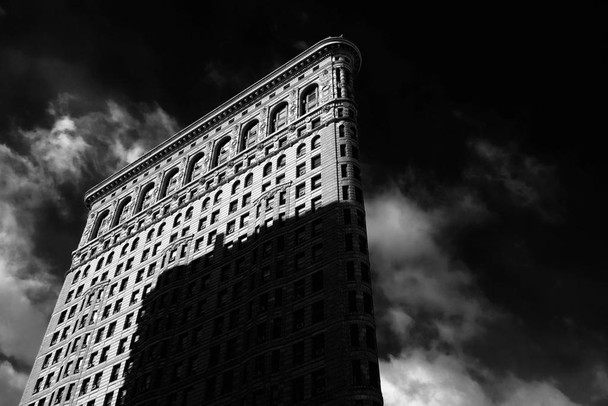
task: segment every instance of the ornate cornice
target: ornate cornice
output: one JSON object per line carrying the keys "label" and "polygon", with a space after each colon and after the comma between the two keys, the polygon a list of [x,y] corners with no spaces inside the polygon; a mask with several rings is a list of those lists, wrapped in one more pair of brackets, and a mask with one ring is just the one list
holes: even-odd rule
{"label": "ornate cornice", "polygon": [[337,54],[343,49],[354,57],[355,72],[359,70],[361,65],[361,54],[357,47],[351,42],[341,37],[329,37],[314,45],[307,50],[269,74],[198,120],[183,129],[145,154],[137,160],[90,189],[85,194],[85,205],[89,209],[94,202],[125,184],[131,179],[152,167],[161,160],[186,145],[201,137],[205,132],[215,127],[238,112],[255,103],[272,90],[276,88],[321,58],[332,53]]}

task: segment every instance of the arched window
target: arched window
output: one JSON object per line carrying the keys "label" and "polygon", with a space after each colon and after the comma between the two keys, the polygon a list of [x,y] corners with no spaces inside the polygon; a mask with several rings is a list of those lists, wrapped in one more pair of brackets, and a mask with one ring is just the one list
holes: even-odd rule
{"label": "arched window", "polygon": [[88,276],[88,272],[90,268],[90,265],[86,265],[88,266],[84,269],[82,276],[84,278],[86,278]]}
{"label": "arched window", "polygon": [[221,165],[227,161],[229,156],[229,147],[230,137],[225,137],[218,141],[215,147],[212,164],[212,167],[217,167],[215,166]]}
{"label": "arched window", "polygon": [[112,262],[113,258],[114,252],[110,252],[110,253],[107,258],[106,263],[106,264],[110,264]]}
{"label": "arched window", "polygon": [[98,215],[91,233],[89,240],[91,240],[95,239],[98,235],[101,226],[104,220],[108,217],[110,211],[106,209]]}
{"label": "arched window", "polygon": [[263,172],[263,176],[267,176],[271,174],[272,170],[272,163],[268,162],[264,167]]}
{"label": "arched window", "polygon": [[120,255],[121,257],[125,255],[126,255],[128,248],[128,243],[124,244],[121,250],[121,254]]}
{"label": "arched window", "polygon": [[120,201],[117,207],[111,227],[113,227],[124,222],[128,217],[128,212],[126,209],[127,205],[131,202],[131,197],[129,196]]}
{"label": "arched window", "polygon": [[191,219],[193,214],[193,207],[189,207],[186,212],[185,217],[186,220]]}
{"label": "arched window", "polygon": [[178,226],[181,222],[182,213],[178,213],[175,218],[174,220],[173,227],[174,227]]}
{"label": "arched window", "polygon": [[206,211],[204,210],[208,209],[210,200],[208,199],[210,198],[205,198],[202,204],[201,211]]}
{"label": "arched window", "polygon": [[302,145],[298,146],[296,154],[298,158],[304,155],[306,151],[306,147],[305,144],[300,144]]}
{"label": "arched window", "polygon": [[162,234],[164,229],[165,224],[163,221],[159,227],[157,233],[157,237],[161,235]]}
{"label": "arched window", "polygon": [[277,169],[285,167],[286,163],[286,156],[284,155],[282,155],[278,158],[277,163]]}
{"label": "arched window", "polygon": [[196,179],[202,175],[204,171],[204,152],[199,152],[192,157],[188,165],[186,174],[186,178],[185,182],[188,183],[193,180]]}
{"label": "arched window", "polygon": [[136,209],[134,213],[137,213],[150,207],[153,203],[154,183],[150,182],[144,186],[141,190],[137,204]]}
{"label": "arched window", "polygon": [[270,132],[272,133],[279,130],[287,124],[288,104],[287,102],[282,102],[275,107],[272,111],[270,117]]}
{"label": "arched window", "polygon": [[301,115],[305,114],[309,112],[313,109],[318,106],[319,102],[318,91],[318,87],[315,83],[305,89],[301,94],[300,103],[300,113]]}
{"label": "arched window", "polygon": [[244,125],[239,142],[239,146],[238,153],[246,149],[255,144],[256,140],[257,140],[259,123],[258,120],[254,120]]}
{"label": "arched window", "polygon": [[159,198],[161,199],[172,194],[178,187],[177,183],[178,181],[178,168],[173,168],[166,173],[162,184],[161,191]]}
{"label": "arched window", "polygon": [[222,190],[221,190],[217,192],[214,199],[214,204],[220,203],[222,198]]}
{"label": "arched window", "polygon": [[234,182],[232,186],[232,195],[236,194],[239,190],[240,186],[240,181],[238,180]]}
{"label": "arched window", "polygon": [[135,238],[132,243],[131,246],[131,251],[135,250],[137,248],[139,240],[139,238]]}
{"label": "arched window", "polygon": [[146,242],[150,242],[152,240],[154,233],[154,229],[152,228],[148,233],[146,238]]}
{"label": "arched window", "polygon": [[311,142],[311,149],[315,149],[319,147],[320,147],[320,136],[317,136],[313,138]]}
{"label": "arched window", "polygon": [[80,271],[77,271],[74,275],[72,282],[72,285],[76,283],[79,279],[80,275]]}
{"label": "arched window", "polygon": [[104,261],[104,259],[102,258],[97,262],[96,271],[97,271],[101,269],[103,265]]}
{"label": "arched window", "polygon": [[253,182],[253,174],[250,174],[246,176],[244,184],[245,187],[251,186]]}

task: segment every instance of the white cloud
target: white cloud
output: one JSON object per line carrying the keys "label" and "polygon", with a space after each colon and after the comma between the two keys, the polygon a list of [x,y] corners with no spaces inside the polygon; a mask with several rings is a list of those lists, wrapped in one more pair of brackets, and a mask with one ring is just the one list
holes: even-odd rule
{"label": "white cloud", "polygon": [[3,405],[14,405],[18,404],[20,399],[28,377],[26,374],[16,371],[11,363],[7,361],[0,361],[0,395]]}
{"label": "white cloud", "polygon": [[[381,382],[385,406],[578,406],[550,382],[526,382],[511,376],[503,378],[494,375],[462,355],[448,355],[420,349],[414,349],[380,362]],[[482,383],[473,376],[483,376]]]}
{"label": "white cloud", "polygon": [[[86,186],[80,183],[86,173],[98,179],[131,162],[146,151],[177,131],[177,123],[159,107],[137,106],[132,114],[125,106],[109,101],[99,110],[77,115],[71,113],[71,103],[79,103],[78,98],[71,95],[62,95],[49,105],[48,112],[54,120],[50,128],[18,129],[17,134],[30,145],[29,153],[20,153],[0,143],[0,353],[27,365],[33,362],[54,305],[61,281],[52,275],[64,272],[53,268],[38,255],[35,239],[45,232],[39,229],[40,216],[52,209],[66,218],[73,213],[67,213],[60,186],[67,183],[77,188]],[[50,233],[44,238],[52,238]],[[3,363],[5,372],[8,367]]]}
{"label": "white cloud", "polygon": [[482,306],[483,298],[474,294],[475,283],[471,273],[461,264],[453,260],[442,244],[441,237],[444,228],[454,224],[471,222],[485,215],[485,210],[468,193],[461,193],[446,207],[435,207],[424,209],[411,199],[402,195],[395,187],[367,200],[367,219],[371,261],[378,279],[376,286],[377,293],[381,293],[390,303],[385,318],[389,323],[391,330],[402,336],[419,320],[418,315],[431,313],[436,332],[443,341],[456,345],[478,333],[482,327],[482,320],[490,316],[490,309]]}

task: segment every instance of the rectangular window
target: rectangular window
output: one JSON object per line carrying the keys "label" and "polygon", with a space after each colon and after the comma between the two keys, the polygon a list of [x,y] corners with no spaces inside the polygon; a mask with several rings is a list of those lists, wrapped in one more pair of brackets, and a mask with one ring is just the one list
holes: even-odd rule
{"label": "rectangular window", "polygon": [[347,177],[347,164],[343,164],[340,166],[341,170],[341,177],[343,178]]}
{"label": "rectangular window", "polygon": [[200,219],[198,225],[198,231],[200,231],[204,229],[206,227],[207,217],[204,217]]}
{"label": "rectangular window", "polygon": [[293,365],[299,365],[303,363],[304,361],[304,341],[299,341],[301,342],[297,342],[292,345],[292,357]]}
{"label": "rectangular window", "polygon": [[304,162],[296,167],[296,177],[299,177],[305,174],[306,172],[306,165]]}
{"label": "rectangular window", "polygon": [[319,155],[317,155],[311,158],[311,169],[314,169],[320,167],[321,163],[321,156]]}
{"label": "rectangular window", "polygon": [[219,215],[220,211],[218,210],[214,212],[213,212],[211,216],[211,219],[210,224],[212,224],[216,223],[219,219]]}
{"label": "rectangular window", "polygon": [[311,190],[315,190],[321,187],[322,184],[321,179],[321,174],[319,174],[311,178]]}
{"label": "rectangular window", "polygon": [[345,144],[341,144],[339,148],[340,150],[340,157],[345,157],[346,155],[346,146]]}
{"label": "rectangular window", "polygon": [[342,186],[342,200],[348,200],[349,198],[349,186],[345,185],[347,186]]}
{"label": "rectangular window", "polygon": [[226,229],[226,235],[228,235],[232,234],[235,230],[235,221],[233,220],[228,223],[227,222]]}
{"label": "rectangular window", "polygon": [[304,309],[300,309],[293,312],[293,330],[294,332],[299,330],[303,328],[304,327],[305,311]]}
{"label": "rectangular window", "polygon": [[353,261],[348,261],[346,264],[346,269],[347,281],[355,281],[355,272],[354,265]]}
{"label": "rectangular window", "polygon": [[348,304],[349,312],[357,312],[358,309],[357,308],[356,291],[349,291],[348,294]]}
{"label": "rectangular window", "polygon": [[295,215],[296,219],[297,219],[301,217],[305,214],[305,204],[303,204],[301,205],[296,207],[295,210]]}
{"label": "rectangular window", "polygon": [[322,300],[317,302],[313,303],[312,308],[312,316],[311,321],[313,324],[324,320],[324,303]]}
{"label": "rectangular window", "polygon": [[215,231],[211,231],[208,236],[208,240],[207,245],[211,245],[214,244],[217,232]]}
{"label": "rectangular window", "polygon": [[234,201],[232,201],[229,206],[229,214],[236,212],[238,208],[238,201],[236,200]]}
{"label": "rectangular window", "polygon": [[244,207],[249,204],[251,203],[251,193],[246,193],[242,198],[242,207]]}
{"label": "rectangular window", "polygon": [[348,251],[352,251],[353,249],[353,238],[352,234],[345,234],[345,250]]}

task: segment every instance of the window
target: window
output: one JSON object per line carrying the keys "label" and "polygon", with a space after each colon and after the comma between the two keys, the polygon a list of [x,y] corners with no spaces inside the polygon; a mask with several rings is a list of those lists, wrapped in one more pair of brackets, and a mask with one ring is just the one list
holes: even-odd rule
{"label": "window", "polygon": [[204,171],[204,155],[201,151],[193,156],[189,165],[188,170],[186,177],[186,183],[191,181],[200,177]]}
{"label": "window", "polygon": [[287,123],[288,103],[281,103],[272,111],[271,116],[271,127],[270,131],[273,132],[277,131],[286,125]]}
{"label": "window", "polygon": [[345,157],[346,155],[346,145],[344,144],[340,144],[340,148],[339,146],[340,152],[340,157]]}
{"label": "window", "polygon": [[222,196],[222,190],[221,190],[217,192],[214,199],[214,204],[217,204],[221,202]]}
{"label": "window", "polygon": [[299,177],[305,174],[306,172],[306,165],[304,162],[296,167],[296,177]]}
{"label": "window", "polygon": [[317,302],[313,303],[312,308],[312,317],[311,321],[313,324],[324,320],[324,304],[322,300]]}
{"label": "window", "polygon": [[162,185],[160,196],[160,198],[171,195],[175,191],[177,190],[178,186],[178,168],[173,168],[166,173],[165,178]]}
{"label": "window", "polygon": [[220,212],[219,210],[212,212],[210,224],[214,224],[215,223],[219,220],[219,216]]}
{"label": "window", "polygon": [[357,308],[356,291],[349,291],[348,294],[348,304],[349,312],[357,312],[358,309]]}
{"label": "window", "polygon": [[321,163],[321,156],[319,155],[317,155],[311,158],[311,169],[314,169],[320,167]]}
{"label": "window", "polygon": [[318,357],[324,355],[325,345],[324,335],[325,334],[322,333],[312,336],[312,357]]}
{"label": "window", "polygon": [[306,152],[306,148],[305,144],[301,144],[297,149],[296,154],[297,157],[303,157]]}
{"label": "window", "polygon": [[321,187],[322,184],[321,179],[321,174],[319,174],[311,178],[311,190],[315,190]]}
{"label": "window", "polygon": [[218,141],[215,147],[213,159],[212,163],[212,167],[215,167],[224,163],[228,160],[230,150],[229,145],[230,137],[225,137]]}
{"label": "window", "polygon": [[248,193],[244,195],[242,199],[242,207],[244,207],[249,204],[251,203],[251,193]]}
{"label": "window", "polygon": [[253,183],[253,174],[250,174],[246,176],[245,181],[245,187],[251,186]]}
{"label": "window", "polygon": [[294,332],[299,330],[303,328],[304,326],[304,319],[305,313],[304,309],[300,309],[293,312],[293,330]]}
{"label": "window", "polygon": [[318,87],[316,84],[306,89],[302,94],[301,101],[300,113],[305,114],[309,112],[314,108],[318,106]]}
{"label": "window", "polygon": [[313,273],[311,278],[312,280],[312,291],[313,293],[323,289],[323,272],[321,271],[316,271],[318,272]]}
{"label": "window", "polygon": [[278,158],[277,163],[277,169],[285,167],[286,163],[286,156],[284,155],[282,155]]}
{"label": "window", "polygon": [[304,341],[300,341],[295,343],[292,345],[292,360],[294,365],[299,365],[303,363],[304,361]]}
{"label": "window", "polygon": [[267,163],[264,167],[263,172],[263,176],[267,176],[271,174],[272,172],[272,163]]}
{"label": "window", "polygon": [[364,312],[369,314],[373,314],[372,296],[371,295],[367,293],[363,293],[363,296]]}
{"label": "window", "polygon": [[[311,142],[311,150],[315,149],[320,147],[321,143],[320,140],[320,136],[317,136],[313,138]],[[313,123],[313,129],[315,126],[313,121]]]}
{"label": "window", "polygon": [[296,299],[303,298],[305,295],[305,281],[306,280],[302,279],[300,280],[295,282],[294,285],[294,296]]}
{"label": "window", "polygon": [[313,396],[321,393],[325,392],[325,370],[326,369],[322,368],[313,372],[312,371],[311,378],[312,382]]}
{"label": "window", "polygon": [[242,133],[240,142],[239,147],[239,152],[244,150],[255,144],[257,139],[258,131],[258,122],[259,121],[255,120],[245,125]]}
{"label": "window", "polygon": [[305,186],[306,188],[305,182],[296,186],[296,190],[295,188],[296,194],[296,198],[299,198],[304,196],[305,194]]}
{"label": "window", "polygon": [[355,200],[360,203],[363,203],[363,196],[361,188],[355,187]]}

